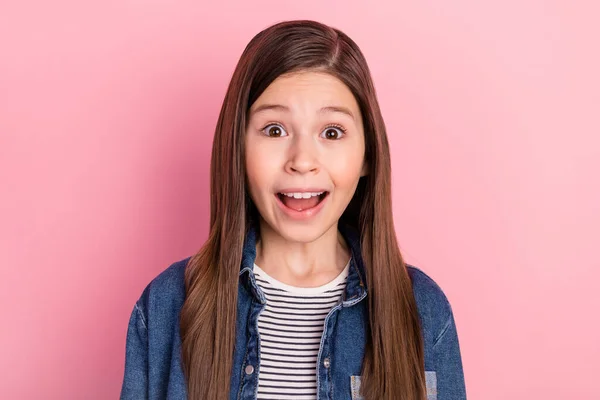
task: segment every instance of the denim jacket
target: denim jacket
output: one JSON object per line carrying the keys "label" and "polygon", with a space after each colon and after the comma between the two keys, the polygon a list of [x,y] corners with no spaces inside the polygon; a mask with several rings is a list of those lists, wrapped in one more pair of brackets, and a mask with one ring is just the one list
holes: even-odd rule
{"label": "denim jacket", "polygon": [[[171,265],[148,284],[133,308],[127,330],[125,368],[120,399],[125,400],[156,399],[187,400],[187,390],[181,363],[181,341],[179,329],[179,314],[185,298],[184,273],[189,257]],[[367,334],[367,290],[358,232],[340,222],[338,228],[351,249],[351,261],[343,298],[334,306],[326,317],[318,355],[317,382],[317,400],[360,399],[360,376]],[[465,386],[457,332],[451,306],[440,287],[426,274],[414,266],[407,265],[421,322],[424,347],[427,400],[466,400]],[[265,296],[255,282],[253,268],[256,255],[256,228],[251,228],[245,238],[242,261],[239,274],[236,333],[236,341],[230,385],[230,400],[247,400],[256,399],[260,366],[260,342],[257,324],[258,317],[265,304]]]}

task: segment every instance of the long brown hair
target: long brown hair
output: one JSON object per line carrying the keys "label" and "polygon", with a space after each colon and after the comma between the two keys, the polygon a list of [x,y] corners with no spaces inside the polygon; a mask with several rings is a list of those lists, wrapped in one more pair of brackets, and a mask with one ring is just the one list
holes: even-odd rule
{"label": "long brown hair", "polygon": [[258,33],[246,47],[234,72],[223,103],[216,128],[212,150],[210,192],[211,198],[210,231],[208,240],[187,265],[185,276],[186,298],[179,318],[182,343],[182,360],[190,399],[228,399],[235,341],[236,313],[239,274],[244,240],[248,228],[256,219],[257,211],[247,191],[246,181],[244,139],[249,108],[265,89],[280,75],[301,70],[316,70],[328,72],[346,84],[357,100],[363,117],[365,140],[365,158],[368,164],[368,175],[361,178],[353,198],[341,218],[360,232],[362,255],[367,274],[369,330],[363,363],[361,392],[366,400],[425,400],[424,354],[419,317],[410,279],[397,243],[392,216],[390,155],[385,127],[366,60],[357,45],[341,31],[313,21],[289,21],[276,24]]}

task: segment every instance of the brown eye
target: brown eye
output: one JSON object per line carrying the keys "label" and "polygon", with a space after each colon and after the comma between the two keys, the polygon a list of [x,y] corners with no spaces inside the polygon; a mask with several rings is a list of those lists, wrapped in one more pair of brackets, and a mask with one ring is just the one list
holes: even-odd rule
{"label": "brown eye", "polygon": [[280,137],[284,134],[284,130],[280,125],[270,124],[263,129],[267,136],[272,137]]}
{"label": "brown eye", "polygon": [[343,135],[343,131],[339,128],[335,127],[328,127],[323,133],[325,138],[327,139],[334,140],[338,139]]}

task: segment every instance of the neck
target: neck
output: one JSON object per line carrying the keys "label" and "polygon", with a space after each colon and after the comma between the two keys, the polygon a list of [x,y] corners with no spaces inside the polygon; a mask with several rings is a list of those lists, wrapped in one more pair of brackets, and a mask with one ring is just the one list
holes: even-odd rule
{"label": "neck", "polygon": [[270,276],[290,286],[305,287],[312,287],[321,286],[331,281],[341,273],[350,258],[350,251],[343,237],[335,224],[320,236],[312,241],[308,242],[299,242],[283,237],[280,233],[273,229],[261,218],[260,223],[260,238],[256,243],[256,256],[255,263]]}

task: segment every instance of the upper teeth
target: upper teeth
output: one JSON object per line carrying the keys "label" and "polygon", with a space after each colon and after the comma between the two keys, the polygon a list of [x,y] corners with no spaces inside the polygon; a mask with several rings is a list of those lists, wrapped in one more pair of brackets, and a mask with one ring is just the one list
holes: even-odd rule
{"label": "upper teeth", "polygon": [[325,192],[297,192],[295,193],[281,193],[281,194],[289,197],[293,197],[297,199],[304,198],[306,199],[314,196],[318,196]]}

